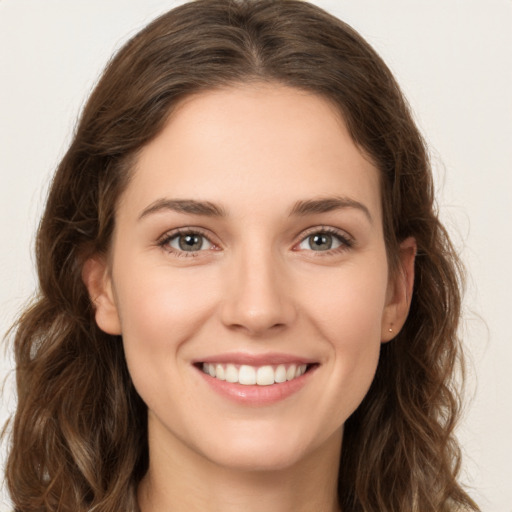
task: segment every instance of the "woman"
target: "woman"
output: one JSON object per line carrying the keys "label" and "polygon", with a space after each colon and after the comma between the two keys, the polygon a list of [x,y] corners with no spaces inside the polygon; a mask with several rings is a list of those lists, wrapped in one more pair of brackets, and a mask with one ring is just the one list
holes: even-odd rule
{"label": "woman", "polygon": [[460,351],[456,333],[460,310],[458,261],[434,210],[431,176],[425,146],[393,77],[376,53],[348,26],[305,2],[200,0],[168,12],[133,38],[112,60],[85,107],[73,141],[57,171],[38,234],[37,259],[41,290],[39,299],[20,319],[15,338],[19,408],[13,421],[7,480],[16,510],[130,511],[183,510],[447,511],[477,508],[456,481],[460,453],[452,435],[459,404],[451,379]]}

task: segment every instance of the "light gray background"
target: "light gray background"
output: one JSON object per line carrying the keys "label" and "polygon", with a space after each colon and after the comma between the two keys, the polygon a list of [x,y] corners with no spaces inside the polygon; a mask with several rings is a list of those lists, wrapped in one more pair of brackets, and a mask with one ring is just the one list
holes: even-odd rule
{"label": "light gray background", "polygon": [[[512,471],[509,463],[512,453],[512,335],[510,329],[512,301],[512,272],[509,258],[512,251],[512,0],[318,0],[314,2],[353,25],[382,55],[396,75],[412,105],[417,120],[431,146],[441,213],[470,271],[463,334],[470,356],[467,408],[458,434],[464,449],[463,479],[484,512],[512,512]],[[0,332],[4,333],[35,286],[32,251],[35,231],[51,174],[67,147],[77,114],[107,59],[127,38],[160,13],[179,3],[167,0],[0,0]],[[2,422],[13,408],[12,375],[7,383],[0,412]],[[1,354],[0,373],[7,376],[12,365],[10,356]],[[5,495],[0,493],[0,510],[9,510]]]}

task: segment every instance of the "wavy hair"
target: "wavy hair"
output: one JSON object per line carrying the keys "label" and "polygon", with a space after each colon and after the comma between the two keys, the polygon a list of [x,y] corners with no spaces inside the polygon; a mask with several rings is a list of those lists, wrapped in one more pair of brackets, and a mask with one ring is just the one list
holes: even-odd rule
{"label": "wavy hair", "polygon": [[405,326],[393,341],[383,345],[375,379],[364,401],[346,422],[339,478],[339,502],[344,512],[442,512],[479,509],[457,482],[461,454],[453,434],[461,402],[453,379],[462,353],[456,330],[461,312],[461,276],[459,260],[436,213],[428,152],[397,83],[379,56],[352,28],[313,5],[299,0],[199,0],[177,7],[154,21],[127,43],[109,63],[83,110],[70,146],[56,172],[38,232],[36,245],[39,295],[17,322],[14,339],[18,404],[12,423],[6,478],[16,512],[99,512],[138,511],[136,489],[148,466],[147,409],[132,385],[120,341],[100,331],[94,320],[94,310],[81,277],[83,263],[93,254],[108,252],[115,221],[116,204],[129,179],[138,151],[158,134],[175,107],[188,95],[228,85],[262,81],[290,86],[321,95],[339,108],[353,139],[380,170],[385,240],[392,267],[396,271],[399,242],[413,235],[418,245],[412,306]]}

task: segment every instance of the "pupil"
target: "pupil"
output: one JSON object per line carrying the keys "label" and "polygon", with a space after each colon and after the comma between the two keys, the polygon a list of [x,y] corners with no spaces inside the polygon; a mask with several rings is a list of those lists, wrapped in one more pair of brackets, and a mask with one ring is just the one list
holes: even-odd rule
{"label": "pupil", "polygon": [[185,251],[192,251],[199,250],[202,245],[202,239],[200,235],[188,234],[190,235],[184,235],[179,238],[179,244],[181,249]]}
{"label": "pupil", "polygon": [[332,244],[332,237],[327,234],[317,234],[310,238],[311,242],[311,246],[313,250],[327,250],[331,248]]}

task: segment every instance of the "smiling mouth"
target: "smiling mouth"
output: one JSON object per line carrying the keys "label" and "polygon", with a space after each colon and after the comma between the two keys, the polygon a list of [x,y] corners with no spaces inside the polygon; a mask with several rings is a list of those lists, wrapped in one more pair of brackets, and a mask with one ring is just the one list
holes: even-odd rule
{"label": "smiling mouth", "polygon": [[230,383],[236,383],[249,386],[267,386],[276,384],[280,384],[297,379],[310,370],[317,364],[287,364],[256,366],[246,365],[207,363],[206,362],[195,365],[206,374],[216,379]]}

